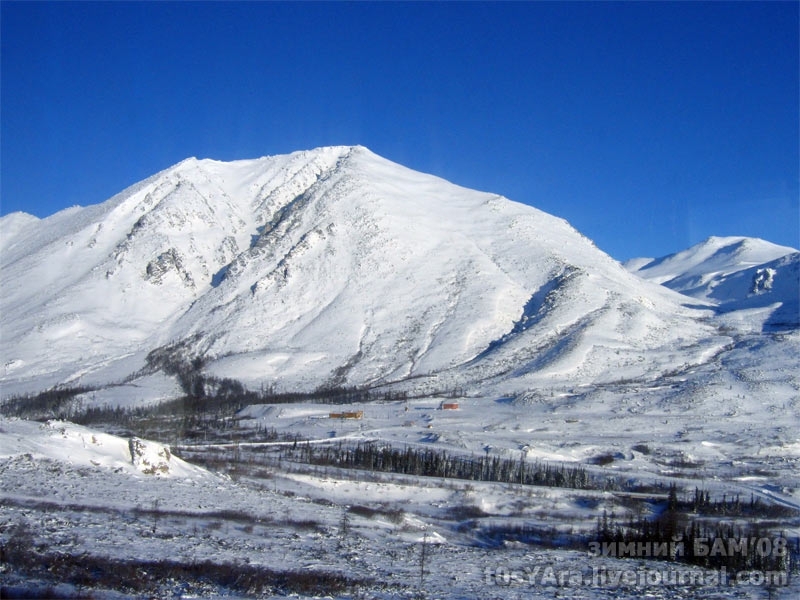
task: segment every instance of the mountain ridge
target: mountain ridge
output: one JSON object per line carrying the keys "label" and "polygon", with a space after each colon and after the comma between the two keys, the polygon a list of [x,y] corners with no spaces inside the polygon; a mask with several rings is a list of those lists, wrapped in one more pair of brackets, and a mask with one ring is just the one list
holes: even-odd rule
{"label": "mountain ridge", "polygon": [[385,160],[362,146],[338,146],[230,163],[190,158],[134,185],[97,206],[69,209],[44,220],[24,222],[2,253],[3,390],[21,391],[67,383],[101,385],[134,379],[144,369],[149,352],[168,345],[180,345],[187,361],[200,357],[208,374],[237,379],[252,387],[275,385],[302,390],[333,385],[372,385],[411,380],[422,388],[492,386],[509,394],[562,380],[601,381],[617,378],[651,378],[682,363],[702,362],[728,342],[700,318],[712,313],[683,306],[685,297],[632,275],[562,219],[487,192],[473,191]]}

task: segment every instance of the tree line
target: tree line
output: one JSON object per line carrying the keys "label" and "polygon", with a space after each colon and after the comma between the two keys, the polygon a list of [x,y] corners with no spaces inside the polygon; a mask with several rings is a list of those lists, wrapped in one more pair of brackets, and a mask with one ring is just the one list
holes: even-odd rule
{"label": "tree line", "polygon": [[[752,497],[749,502],[741,502],[739,498],[712,501],[709,493],[696,488],[693,498],[683,501],[678,499],[677,487],[673,483],[670,487],[666,506],[653,518],[631,518],[623,522],[605,513],[598,519],[595,540],[590,545],[590,553],[596,556],[610,556],[618,558],[657,559],[675,561],[711,569],[724,570],[732,574],[748,571],[789,575],[797,566],[800,555],[800,538],[791,540],[784,534],[770,531],[756,520],[755,514],[771,509]],[[728,522],[708,518],[708,515],[742,515],[747,513],[754,516],[748,521]]]}
{"label": "tree line", "polygon": [[614,479],[593,477],[586,469],[579,466],[556,465],[492,456],[457,456],[442,450],[408,447],[403,449],[375,443],[362,443],[354,446],[341,443],[323,445],[298,442],[268,451],[277,452],[279,459],[301,462],[313,465],[365,470],[398,474],[464,480],[579,489],[613,489],[618,485]]}

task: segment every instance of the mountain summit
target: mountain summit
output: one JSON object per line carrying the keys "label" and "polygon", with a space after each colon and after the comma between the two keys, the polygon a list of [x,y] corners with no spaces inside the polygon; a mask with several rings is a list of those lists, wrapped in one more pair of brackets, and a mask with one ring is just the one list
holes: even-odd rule
{"label": "mountain summit", "polygon": [[133,186],[99,205],[67,209],[43,220],[18,213],[0,218],[2,359],[2,394],[36,391],[60,384],[102,386],[124,383],[137,387],[142,398],[163,392],[168,373],[159,373],[155,354],[200,365],[206,373],[238,380],[250,387],[271,386],[286,390],[309,390],[323,386],[406,385],[428,390],[482,386],[510,393],[562,381],[598,382],[653,377],[680,364],[703,361],[727,341],[696,317],[711,314],[685,305],[686,297],[631,274],[563,220],[494,194],[474,191],[400,166],[358,146],[322,148],[286,155],[231,162],[188,159]]}

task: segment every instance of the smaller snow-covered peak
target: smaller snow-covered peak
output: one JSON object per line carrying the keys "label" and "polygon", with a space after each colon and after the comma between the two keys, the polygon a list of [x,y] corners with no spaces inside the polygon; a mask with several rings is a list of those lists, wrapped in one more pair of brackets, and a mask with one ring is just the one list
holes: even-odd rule
{"label": "smaller snow-covered peak", "polygon": [[646,262],[642,259],[633,259],[625,263],[626,268],[640,276],[653,281],[664,284],[678,291],[685,291],[701,283],[701,279],[719,275],[727,275],[760,264],[774,260],[797,251],[793,248],[779,245],[757,238],[738,236],[713,236],[685,250]]}
{"label": "smaller snow-covered peak", "polygon": [[712,236],[702,242],[683,251],[654,260],[634,259],[624,264],[629,271],[691,297],[712,302],[719,307],[719,312],[748,311],[749,328],[761,322],[764,327],[796,327],[800,322],[798,314],[798,300],[800,285],[798,270],[800,252],[790,247],[782,246],[757,238],[733,236],[725,237]]}

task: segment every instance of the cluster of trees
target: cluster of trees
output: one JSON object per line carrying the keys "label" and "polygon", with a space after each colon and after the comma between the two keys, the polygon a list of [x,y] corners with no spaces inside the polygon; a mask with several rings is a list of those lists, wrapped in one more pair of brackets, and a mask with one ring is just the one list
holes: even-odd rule
{"label": "cluster of trees", "polygon": [[758,497],[751,493],[749,500],[742,500],[740,494],[731,495],[723,494],[722,498],[712,499],[710,492],[695,488],[693,496],[686,500],[676,500],[675,509],[686,512],[699,513],[704,515],[727,516],[751,516],[776,518],[792,516],[796,513],[789,507],[777,504],[768,504]]}
{"label": "cluster of trees", "polygon": [[186,398],[206,401],[207,409],[235,412],[247,405],[263,403],[294,403],[310,401],[329,404],[344,404],[368,402],[379,400],[402,400],[407,398],[406,392],[379,391],[363,387],[331,386],[323,386],[311,392],[276,392],[274,387],[263,387],[257,391],[247,389],[237,380],[212,376],[204,373],[205,361],[202,357],[186,358],[185,344],[170,345],[150,352],[146,360],[149,370],[154,371],[160,370],[176,377]]}
{"label": "cluster of trees", "polygon": [[246,406],[256,404],[284,404],[306,402],[341,405],[346,404],[404,400],[408,395],[404,392],[381,391],[359,387],[323,387],[311,392],[277,392],[271,387],[255,391],[246,389],[239,381],[206,375],[202,372],[203,364],[202,360],[181,361],[162,356],[157,362],[148,358],[152,364],[177,378],[183,392],[181,397],[154,405],[131,408],[104,406],[88,406],[80,397],[98,390],[91,387],[59,387],[39,393],[12,397],[0,405],[0,413],[9,416],[35,420],[62,419],[85,425],[109,425],[133,430],[140,436],[147,432],[156,433],[167,426],[180,435],[188,433],[190,437],[207,436],[213,432],[221,432],[235,426],[234,415]]}
{"label": "cluster of trees", "polygon": [[679,501],[676,486],[671,485],[666,506],[654,519],[638,518],[622,523],[604,513],[598,520],[596,538],[590,548],[596,550],[596,554],[621,558],[636,558],[670,560],[713,569],[723,569],[732,574],[750,571],[790,574],[800,557],[800,539],[790,540],[783,534],[776,534],[761,526],[755,518],[748,522],[731,523],[709,518],[702,511],[707,508],[711,514],[724,514],[737,506],[740,511],[746,504],[753,513],[759,508],[767,508],[752,498],[749,504],[727,499],[712,501],[709,493],[696,489],[694,498],[684,501]]}
{"label": "cluster of trees", "polygon": [[[192,340],[155,349],[148,354],[145,368],[131,378],[160,371],[175,377],[182,389],[182,396],[154,407],[133,410],[105,407],[86,407],[79,396],[97,391],[96,387],[80,386],[72,387],[60,386],[43,392],[12,397],[0,405],[0,414],[36,420],[63,419],[86,424],[106,423],[129,426],[133,420],[171,416],[183,418],[193,418],[197,421],[219,420],[233,415],[246,406],[256,404],[284,404],[306,402],[339,405],[380,401],[400,401],[408,399],[408,392],[353,386],[323,386],[311,392],[279,392],[272,386],[250,391],[240,382],[230,378],[218,377],[204,373],[206,361],[201,357],[188,358],[188,345]],[[462,390],[452,390],[442,395],[457,396]],[[194,428],[190,422],[188,429]]]}
{"label": "cluster of trees", "polygon": [[80,410],[80,402],[76,399],[79,395],[96,391],[91,387],[82,386],[80,387],[56,388],[35,394],[21,395],[14,396],[4,401],[0,408],[0,412],[6,416],[32,419],[36,420],[57,419],[68,419]]}
{"label": "cluster of trees", "polygon": [[473,457],[451,455],[443,450],[407,448],[403,449],[372,443],[365,443],[354,446],[341,443],[321,446],[299,443],[283,447],[280,451],[280,458],[321,466],[328,466],[420,476],[541,486],[547,486],[577,489],[608,489],[611,480],[594,478],[584,469],[578,466],[553,465],[491,456]]}

